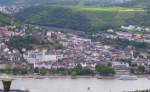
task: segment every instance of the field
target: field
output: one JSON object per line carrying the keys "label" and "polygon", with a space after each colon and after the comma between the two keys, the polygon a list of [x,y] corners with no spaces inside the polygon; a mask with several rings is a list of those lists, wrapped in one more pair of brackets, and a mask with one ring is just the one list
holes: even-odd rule
{"label": "field", "polygon": [[132,8],[118,7],[93,7],[79,6],[70,6],[70,8],[75,9],[81,11],[90,11],[103,12],[117,12],[115,11],[122,12],[143,12],[147,11],[141,8]]}

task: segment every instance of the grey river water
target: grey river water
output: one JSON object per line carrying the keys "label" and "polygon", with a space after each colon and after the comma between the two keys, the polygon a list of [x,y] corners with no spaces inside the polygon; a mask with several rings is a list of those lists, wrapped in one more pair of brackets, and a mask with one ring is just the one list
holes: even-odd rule
{"label": "grey river water", "polygon": [[[149,80],[145,78],[140,78],[137,80],[124,81],[116,79],[109,79],[103,80],[105,79],[88,78],[71,79],[67,78],[54,78],[50,79],[46,78],[48,79],[20,79],[14,80],[12,84],[12,88],[26,88],[31,90],[31,92],[121,92],[125,90],[129,90],[144,89],[149,89],[150,87],[150,80]],[[0,85],[0,88],[2,88],[2,82]],[[88,87],[90,87],[90,90],[87,90]]]}

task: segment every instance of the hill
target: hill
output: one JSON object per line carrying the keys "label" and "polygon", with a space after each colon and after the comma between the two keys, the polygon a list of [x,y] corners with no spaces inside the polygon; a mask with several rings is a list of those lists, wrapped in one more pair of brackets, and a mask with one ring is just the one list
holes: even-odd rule
{"label": "hill", "polygon": [[30,6],[38,5],[53,4],[65,5],[63,4],[67,5],[71,5],[76,4],[77,5],[78,4],[93,5],[102,5],[100,4],[104,5],[107,4],[105,5],[117,3],[121,3],[125,0],[0,0],[0,4],[7,5],[7,4],[11,4],[26,5],[32,5]]}
{"label": "hill", "polygon": [[[17,3],[19,0],[0,0],[0,5],[11,5]],[[20,0],[21,1],[23,0]]]}
{"label": "hill", "polygon": [[150,24],[149,21],[145,21],[150,18],[149,15],[146,10],[144,10],[141,8],[131,8],[113,7],[90,7],[72,6],[65,6],[67,7],[59,6],[42,6],[40,7],[32,7],[25,9],[22,11],[14,15],[15,18],[20,21],[24,23],[28,23],[37,25],[48,26],[56,27],[73,29],[78,30],[89,31],[94,30],[98,30],[111,28],[115,28],[122,25],[131,25],[129,24],[138,25],[148,25]]}
{"label": "hill", "polygon": [[131,1],[125,4],[122,4],[122,6],[131,7],[137,7],[146,8],[150,7],[150,0],[131,0]]}
{"label": "hill", "polygon": [[150,8],[150,0],[134,0],[130,3],[133,4],[134,7],[139,7]]}
{"label": "hill", "polygon": [[0,26],[2,26],[10,24],[11,20],[11,17],[2,13],[0,13]]}

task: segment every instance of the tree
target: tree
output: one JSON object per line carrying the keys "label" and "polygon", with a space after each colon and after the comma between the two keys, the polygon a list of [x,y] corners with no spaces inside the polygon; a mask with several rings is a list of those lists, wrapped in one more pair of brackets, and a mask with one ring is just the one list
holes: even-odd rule
{"label": "tree", "polygon": [[109,66],[97,65],[96,65],[95,69],[97,70],[95,71],[101,75],[107,76],[108,75],[114,75],[115,74],[115,70]]}
{"label": "tree", "polygon": [[34,67],[34,73],[39,73],[40,71],[40,69],[36,67],[35,69]]}
{"label": "tree", "polygon": [[80,75],[93,75],[94,73],[91,69],[85,68],[86,69],[82,69],[80,73],[82,74]]}
{"label": "tree", "polygon": [[135,48],[133,48],[133,53],[134,57],[135,57],[139,56],[140,52],[139,49]]}
{"label": "tree", "polygon": [[41,68],[40,71],[41,76],[42,75],[46,75],[48,72],[48,70],[44,68]]}
{"label": "tree", "polygon": [[110,61],[108,64],[109,67],[112,67],[112,63]]}
{"label": "tree", "polygon": [[35,43],[35,41],[33,41],[31,37],[24,37],[17,36],[13,37],[8,41],[6,43],[8,46],[9,47],[17,49],[20,51],[23,49],[21,48],[32,49],[33,48],[31,44]]}
{"label": "tree", "polygon": [[67,75],[68,74],[68,70],[64,68],[59,68],[57,69],[56,69],[55,73],[57,73],[63,75]]}
{"label": "tree", "polygon": [[62,44],[58,43],[60,42],[56,40],[52,42],[51,43],[52,47],[54,47],[56,49],[62,49],[63,48]]}
{"label": "tree", "polygon": [[139,65],[138,67],[138,71],[141,73],[144,73],[145,71],[145,67],[143,65]]}
{"label": "tree", "polygon": [[135,73],[135,69],[133,67],[132,69],[131,67],[130,72],[134,74]]}
{"label": "tree", "polygon": [[76,75],[80,75],[81,73],[82,68],[81,64],[78,64],[74,67],[73,72],[75,72]]}
{"label": "tree", "polygon": [[12,69],[8,67],[3,71],[7,74],[12,74]]}

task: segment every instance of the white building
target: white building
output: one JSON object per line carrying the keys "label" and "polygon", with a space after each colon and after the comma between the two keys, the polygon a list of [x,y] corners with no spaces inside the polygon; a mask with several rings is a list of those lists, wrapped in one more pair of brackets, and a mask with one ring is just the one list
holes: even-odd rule
{"label": "white building", "polygon": [[62,55],[48,54],[44,51],[28,51],[25,55],[24,53],[24,58],[29,62],[27,63],[35,64],[33,63],[44,62],[54,62],[58,61],[58,60],[63,58],[63,56]]}
{"label": "white building", "polygon": [[129,68],[129,64],[124,62],[112,62],[112,65],[115,69],[120,70],[128,69]]}
{"label": "white building", "polygon": [[42,68],[51,69],[52,67],[52,65],[51,64],[43,63],[35,63],[34,66],[34,68]]}

